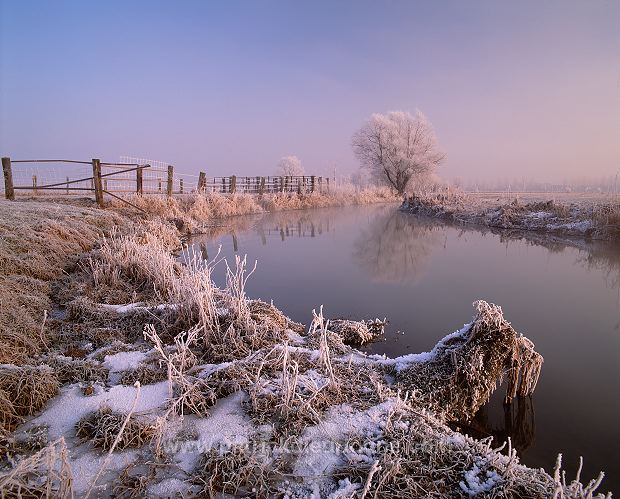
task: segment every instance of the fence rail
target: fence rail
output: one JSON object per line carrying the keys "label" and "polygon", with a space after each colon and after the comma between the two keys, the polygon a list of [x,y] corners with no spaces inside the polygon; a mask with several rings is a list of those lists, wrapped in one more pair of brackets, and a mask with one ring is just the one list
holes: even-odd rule
{"label": "fence rail", "polygon": [[[15,200],[16,191],[26,192],[32,195],[40,195],[47,191],[54,191],[66,195],[93,192],[98,205],[103,206],[105,194],[131,204],[122,198],[118,194],[132,194],[143,195],[156,194],[169,196],[193,193],[213,193],[230,194],[239,193],[261,195],[272,193],[295,193],[299,194],[329,191],[329,179],[321,176],[251,176],[206,177],[206,172],[201,171],[198,175],[184,174],[176,174],[172,165],[163,166],[161,162],[155,162],[156,166],[147,163],[133,162],[103,162],[98,159],[86,161],[59,159],[13,160],[8,157],[2,157],[5,197],[10,200]],[[39,165],[51,163],[63,165],[59,168],[43,168]]]}

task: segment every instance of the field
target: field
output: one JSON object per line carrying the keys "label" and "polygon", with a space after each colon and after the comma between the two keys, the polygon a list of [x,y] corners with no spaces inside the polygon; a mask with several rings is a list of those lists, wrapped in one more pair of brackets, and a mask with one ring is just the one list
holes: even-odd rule
{"label": "field", "polygon": [[598,205],[620,202],[620,194],[594,193],[569,192],[487,192],[469,193],[466,194],[482,206],[491,206],[495,205],[499,202],[511,202],[516,199],[525,204],[531,203],[544,202],[551,200],[558,203],[570,205],[575,204],[584,208],[591,208]]}

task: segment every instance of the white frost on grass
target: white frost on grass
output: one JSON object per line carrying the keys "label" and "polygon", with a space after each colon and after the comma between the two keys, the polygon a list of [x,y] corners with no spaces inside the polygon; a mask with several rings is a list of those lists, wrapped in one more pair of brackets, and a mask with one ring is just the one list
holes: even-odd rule
{"label": "white frost on grass", "polygon": [[460,488],[470,497],[474,497],[480,494],[491,491],[496,485],[502,482],[502,478],[493,470],[483,470],[489,465],[485,460],[479,459],[473,466],[471,470],[466,471],[464,474],[464,480],[459,483]]}
{"label": "white frost on grass", "polygon": [[363,486],[359,483],[351,483],[349,479],[344,479],[338,481],[338,488],[328,496],[328,499],[348,499],[356,496],[356,494]]}
{"label": "white frost on grass", "polygon": [[584,233],[588,230],[593,228],[593,224],[591,220],[581,220],[583,221],[565,223],[563,224],[550,224],[546,227],[551,230],[566,230]]}
{"label": "white frost on grass", "polygon": [[156,310],[160,311],[162,310],[173,309],[173,310],[178,308],[178,304],[169,304],[165,303],[154,306],[148,306],[143,302],[134,302],[136,303],[120,304],[116,305],[112,304],[96,304],[101,309],[119,314],[126,314],[138,311],[151,311]]}
{"label": "white frost on grass", "polygon": [[393,358],[378,354],[370,355],[366,355],[361,352],[356,352],[345,357],[341,357],[340,360],[354,364],[362,364],[372,362],[387,366],[392,366],[399,372],[415,363],[427,362],[433,359],[437,354],[440,349],[444,347],[447,342],[453,339],[463,337],[469,330],[472,323],[467,323],[459,330],[447,335],[438,342],[430,352],[415,353]]}
{"label": "white frost on grass", "polygon": [[543,211],[540,211],[536,212],[531,212],[527,214],[527,217],[535,219],[545,219],[552,216],[553,215],[549,212]]}
{"label": "white frost on grass", "polygon": [[[108,391],[100,387],[93,396],[84,396],[79,385],[75,384],[64,388],[59,396],[49,403],[43,413],[29,422],[26,428],[38,425],[48,425],[50,439],[56,439],[62,436],[75,435],[75,425],[81,418],[90,413],[96,411],[103,406],[107,406],[116,411],[125,413],[129,412],[136,396],[136,388],[132,386],[116,385]],[[168,381],[158,383],[141,387],[140,396],[136,408],[136,412],[146,412],[163,406],[168,400]]]}

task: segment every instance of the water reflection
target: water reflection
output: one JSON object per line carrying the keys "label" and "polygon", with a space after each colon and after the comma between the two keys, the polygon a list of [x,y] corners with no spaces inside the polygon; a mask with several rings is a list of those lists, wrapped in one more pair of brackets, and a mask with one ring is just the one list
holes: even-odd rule
{"label": "water reflection", "polygon": [[373,281],[386,282],[416,282],[423,273],[434,250],[438,247],[446,244],[446,238],[437,224],[427,220],[415,218],[397,211],[380,215],[373,219],[366,228],[362,228],[354,244],[353,258]]}
{"label": "water reflection", "polygon": [[506,247],[511,243],[524,242],[529,245],[543,247],[551,253],[562,253],[569,249],[575,249],[579,251],[574,262],[590,271],[599,271],[603,276],[607,286],[611,289],[620,289],[620,249],[617,245],[600,241],[589,241],[577,238],[571,238],[535,232],[513,231],[504,231],[497,229],[479,228],[480,233],[490,232],[499,236],[500,240]]}
{"label": "water reflection", "polygon": [[302,211],[291,211],[267,214],[232,217],[221,224],[204,227],[202,232],[191,239],[192,252],[197,250],[194,246],[198,245],[201,256],[205,261],[209,259],[208,245],[216,241],[218,245],[225,242],[228,237],[232,245],[233,252],[247,252],[248,249],[240,245],[239,234],[246,234],[251,231],[257,235],[261,245],[266,246],[274,241],[283,242],[292,238],[315,238],[335,231],[335,226],[332,216],[326,212],[322,213]]}
{"label": "water reflection", "polygon": [[512,447],[521,455],[534,444],[536,432],[534,404],[531,396],[524,397],[518,396],[509,404],[501,404],[503,416],[500,421],[496,421],[491,412],[495,405],[487,404],[483,405],[470,422],[453,423],[453,427],[475,438],[493,437],[495,446],[499,446],[510,438]]}
{"label": "water reflection", "polygon": [[[569,249],[578,251],[574,262],[590,271],[595,270],[602,274],[608,287],[612,289],[618,289],[620,303],[620,250],[606,243],[561,237],[542,233],[457,225],[400,212],[394,206],[374,208],[373,215],[359,225],[359,231],[354,241],[352,257],[358,266],[375,282],[416,282],[423,274],[434,252],[441,248],[447,249],[446,226],[457,230],[459,239],[472,235],[479,237],[495,236],[506,249],[511,245],[524,243],[531,246],[542,247],[552,254],[560,254]],[[313,238],[335,233],[339,221],[334,212],[341,209],[319,209],[306,211],[291,211],[230,218],[225,223],[205,228],[204,234],[193,239],[199,244],[201,256],[207,260],[209,256],[207,244],[216,240],[221,243],[229,236],[233,252],[247,252],[248,248],[240,247],[239,234],[255,233],[263,246],[269,245],[271,241],[285,242],[292,239]]]}

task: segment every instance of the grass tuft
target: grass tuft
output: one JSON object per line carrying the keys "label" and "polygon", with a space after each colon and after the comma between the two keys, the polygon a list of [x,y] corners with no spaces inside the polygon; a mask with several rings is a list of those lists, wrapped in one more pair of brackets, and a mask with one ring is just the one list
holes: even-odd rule
{"label": "grass tuft", "polygon": [[[112,411],[109,407],[102,407],[97,411],[83,417],[76,425],[76,435],[85,441],[90,441],[94,446],[107,450],[111,449],[120,432],[128,415],[121,413]],[[132,415],[131,414],[115,448],[121,450],[130,447],[141,447],[150,440],[153,435],[153,430],[152,426]]]}

